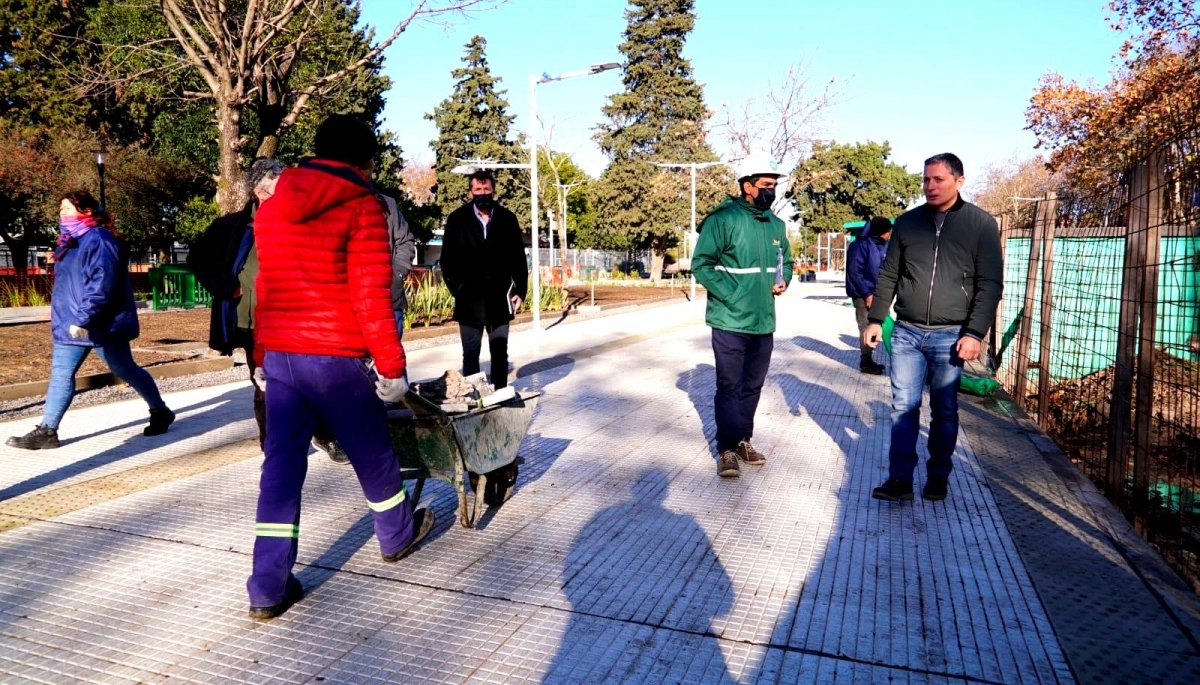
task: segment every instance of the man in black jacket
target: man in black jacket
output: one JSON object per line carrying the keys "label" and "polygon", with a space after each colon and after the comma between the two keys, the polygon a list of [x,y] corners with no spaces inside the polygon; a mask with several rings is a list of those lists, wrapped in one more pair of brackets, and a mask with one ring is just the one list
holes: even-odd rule
{"label": "man in black jacket", "polygon": [[228,214],[214,220],[201,236],[189,246],[187,264],[199,282],[213,297],[210,319],[209,347],[225,355],[231,355],[234,348],[244,348],[249,375],[254,386],[253,405],[261,443],[265,436],[266,411],[263,390],[255,376],[253,327],[254,281],[257,274],[257,256],[254,243],[253,218],[258,206],[272,196],[280,175],[285,167],[282,162],[272,159],[257,159],[246,173],[244,179],[250,199],[241,211]]}
{"label": "man in black jacket", "polygon": [[453,319],[458,322],[463,350],[463,375],[471,375],[480,372],[479,360],[483,331],[487,329],[491,358],[491,382],[498,389],[507,386],[508,364],[507,344],[510,322],[521,305],[527,286],[528,274],[522,232],[514,214],[494,201],[495,180],[490,171],[480,170],[469,176],[471,201],[453,212],[447,218],[440,262],[444,280],[455,299]]}
{"label": "man in black jacket", "polygon": [[925,161],[923,187],[927,202],[896,219],[875,292],[862,342],[873,349],[881,338],[881,326],[894,300],[897,322],[891,339],[892,425],[888,480],[873,491],[873,498],[890,501],[913,499],[913,476],[918,460],[916,451],[923,387],[928,377],[930,392],[929,458],[923,497],[930,500],[945,500],[958,433],[957,391],[964,361],[979,359],[983,340],[992,323],[1002,293],[1003,267],[998,227],[991,215],[958,195],[964,181],[962,160],[945,152]]}

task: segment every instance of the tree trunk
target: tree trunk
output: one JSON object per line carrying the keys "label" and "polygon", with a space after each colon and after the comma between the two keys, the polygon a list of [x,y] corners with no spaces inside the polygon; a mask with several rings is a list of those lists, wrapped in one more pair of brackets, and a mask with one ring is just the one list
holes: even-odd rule
{"label": "tree trunk", "polygon": [[15,238],[6,231],[0,231],[0,239],[8,248],[12,264],[16,274],[23,276],[28,274],[28,240],[25,238]]}
{"label": "tree trunk", "polygon": [[661,281],[665,255],[666,243],[665,238],[659,237],[652,240],[651,244],[650,275],[650,279],[652,283],[657,283]]}
{"label": "tree trunk", "polygon": [[245,203],[245,192],[242,186],[242,175],[240,155],[241,137],[241,111],[239,107],[218,101],[217,122],[219,137],[219,149],[217,202],[223,215],[241,210]]}
{"label": "tree trunk", "polygon": [[274,158],[278,149],[279,139],[279,135],[268,135],[263,138],[256,152],[256,158]]}

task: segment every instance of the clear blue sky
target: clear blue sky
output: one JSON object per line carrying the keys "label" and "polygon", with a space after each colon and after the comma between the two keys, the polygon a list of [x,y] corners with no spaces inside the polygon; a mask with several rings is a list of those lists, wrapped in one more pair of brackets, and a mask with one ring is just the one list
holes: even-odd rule
{"label": "clear blue sky", "polygon": [[[779,0],[768,4],[733,0],[696,0],[697,25],[684,48],[711,109],[766,91],[768,81],[778,82],[792,63],[806,62],[815,81],[834,77],[846,83],[841,103],[828,114],[823,137],[841,142],[890,141],[895,160],[916,172],[925,156],[950,150],[963,157],[969,180],[988,164],[1033,154],[1034,137],[1024,130],[1024,111],[1041,75],[1053,70],[1073,79],[1106,81],[1122,38],[1108,28],[1104,0],[969,0],[965,2],[914,0]],[[497,9],[444,25],[415,24],[386,52],[385,71],[395,83],[386,97],[385,125],[397,133],[407,159],[433,161],[428,144],[437,132],[423,117],[452,90],[451,70],[460,65],[464,45],[475,33],[487,37],[490,68],[502,81],[519,131],[527,130],[528,74],[559,73],[621,58],[617,51],[624,25],[624,0],[511,0]],[[597,174],[607,162],[589,137],[608,95],[621,90],[619,70],[538,87],[538,111],[542,121],[555,126],[554,147],[570,153],[589,171]],[[411,0],[363,0],[363,19],[385,35],[410,10]],[[724,152],[723,141],[710,140],[719,154]]]}

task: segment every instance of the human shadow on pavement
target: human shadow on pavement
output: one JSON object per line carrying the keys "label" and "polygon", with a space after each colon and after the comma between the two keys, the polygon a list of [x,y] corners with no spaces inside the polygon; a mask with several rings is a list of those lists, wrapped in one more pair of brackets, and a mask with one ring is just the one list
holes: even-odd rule
{"label": "human shadow on pavement", "polygon": [[[572,443],[570,439],[555,438],[539,433],[526,434],[518,455],[525,460],[518,468],[518,475],[510,499],[519,495],[521,491],[533,484],[546,474]],[[489,505],[476,522],[475,527],[480,530],[486,529],[491,520],[503,510],[503,504]],[[468,492],[468,499],[473,498],[473,493]],[[453,489],[449,489],[449,493],[454,493]]]}
{"label": "human shadow on pavement", "polygon": [[303,586],[306,597],[327,581],[339,570],[365,545],[375,539],[374,522],[370,512],[366,512],[345,531],[318,557],[301,568],[295,575]]}
{"label": "human shadow on pavement", "polygon": [[551,385],[566,378],[573,371],[575,364],[574,358],[568,354],[560,354],[530,362],[518,368],[512,380],[522,382],[513,384],[521,389],[544,391]]}
{"label": "human shadow on pavement", "polygon": [[684,372],[679,375],[676,384],[677,388],[687,393],[689,399],[692,403],[703,426],[704,437],[709,443],[711,453],[715,461],[718,455],[716,451],[715,438],[716,429],[715,425],[714,404],[716,381],[714,364],[703,363],[690,370]]}
{"label": "human shadow on pavement", "polygon": [[[131,436],[129,441],[102,451],[95,455],[59,467],[25,480],[0,489],[0,502],[14,498],[87,472],[134,456],[169,443],[200,436],[229,424],[228,417],[210,412],[199,412],[179,419],[171,426],[168,432],[160,436],[147,437],[141,435]],[[176,409],[177,414],[230,401],[236,396],[246,393],[244,387],[226,392],[217,397]],[[144,422],[139,420],[92,434],[96,435],[139,425]],[[248,420],[253,418],[252,409],[247,398],[246,413]],[[3,452],[6,456],[23,451],[12,448]],[[66,444],[74,443],[85,438],[77,438]]]}
{"label": "human shadow on pavement", "polygon": [[858,372],[858,358],[859,352],[857,344],[852,345],[853,349],[849,350],[836,347],[824,341],[806,336],[797,336],[792,339],[792,343],[801,348],[815,352],[831,360],[838,362]]}
{"label": "human shadow on pavement", "polygon": [[[714,551],[706,532],[692,516],[669,511],[663,504],[671,481],[662,469],[648,468],[635,480],[629,499],[601,510],[585,524],[573,542],[562,573],[562,588],[571,605],[571,618],[545,678],[545,683],[618,682],[641,680],[661,663],[676,661],[681,653],[686,653],[688,681],[731,685],[737,681],[730,675],[711,623],[713,619],[726,616],[732,608],[732,581]],[[660,682],[683,680],[666,673]]]}

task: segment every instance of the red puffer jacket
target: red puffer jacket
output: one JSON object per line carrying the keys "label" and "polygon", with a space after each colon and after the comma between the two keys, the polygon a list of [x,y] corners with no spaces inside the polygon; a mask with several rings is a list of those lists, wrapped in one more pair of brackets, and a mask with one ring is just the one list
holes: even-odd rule
{"label": "red puffer jacket", "polygon": [[255,329],[256,349],[306,354],[353,357],[373,356],[380,376],[401,378],[406,363],[391,307],[391,255],[385,216],[372,186],[352,166],[328,160],[314,160],[299,167],[283,171],[274,196],[263,203],[253,220],[259,263],[256,291]]}

